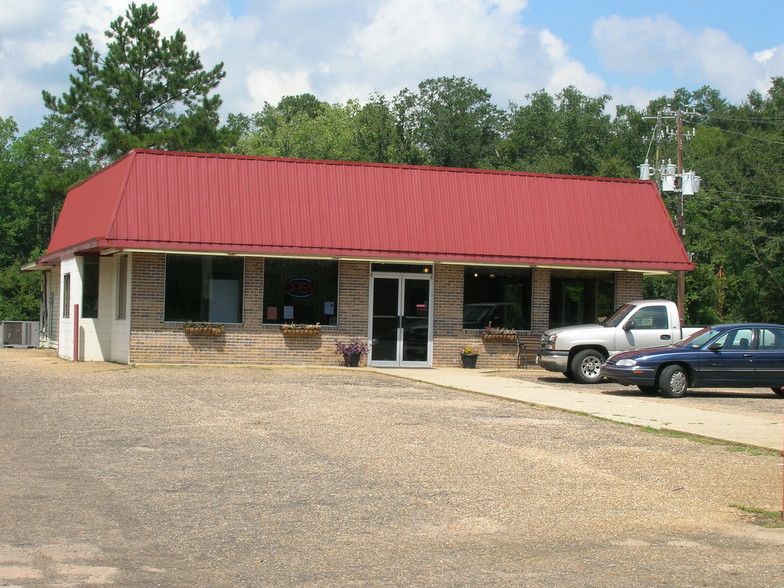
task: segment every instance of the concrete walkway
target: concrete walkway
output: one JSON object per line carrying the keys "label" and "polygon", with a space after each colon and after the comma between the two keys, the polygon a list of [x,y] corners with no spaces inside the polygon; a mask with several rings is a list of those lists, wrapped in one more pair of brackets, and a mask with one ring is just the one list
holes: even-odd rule
{"label": "concrete walkway", "polygon": [[534,381],[500,377],[495,370],[448,368],[423,369],[385,368],[368,368],[374,371],[385,374],[471,392],[510,399],[544,407],[552,407],[569,411],[583,413],[613,421],[664,430],[675,431],[749,446],[781,450],[784,443],[784,424],[781,417],[773,418],[745,416],[679,406],[676,399],[666,403],[609,394],[598,394],[587,387],[578,391],[554,387]]}

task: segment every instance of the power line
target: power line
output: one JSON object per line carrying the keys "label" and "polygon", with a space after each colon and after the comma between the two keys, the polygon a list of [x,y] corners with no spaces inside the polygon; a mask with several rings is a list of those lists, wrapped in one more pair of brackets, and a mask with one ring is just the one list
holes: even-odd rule
{"label": "power line", "polygon": [[769,120],[759,119],[751,119],[743,118],[727,117],[709,114],[704,117],[707,119],[713,119],[730,121],[737,122],[745,122],[754,123],[784,125],[784,119],[773,119]]}
{"label": "power line", "polygon": [[775,144],[784,145],[784,141],[762,137],[741,133],[736,131],[732,131],[718,127],[710,126],[711,127],[706,126],[704,122],[698,124],[698,126],[702,126],[706,128],[711,128],[716,129],[724,133],[728,133],[757,140]]}

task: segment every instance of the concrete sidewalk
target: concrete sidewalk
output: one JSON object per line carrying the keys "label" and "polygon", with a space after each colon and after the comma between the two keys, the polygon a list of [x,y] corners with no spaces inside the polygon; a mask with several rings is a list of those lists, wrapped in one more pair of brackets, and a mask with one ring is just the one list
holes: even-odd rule
{"label": "concrete sidewalk", "polygon": [[784,424],[781,417],[775,418],[754,417],[679,406],[676,399],[666,403],[609,394],[598,394],[587,387],[578,391],[559,388],[533,381],[500,377],[495,370],[448,368],[420,369],[390,368],[368,368],[374,371],[394,376],[471,392],[510,399],[544,407],[552,407],[574,412],[584,413],[607,420],[664,430],[675,431],[749,446],[781,450],[784,443]]}

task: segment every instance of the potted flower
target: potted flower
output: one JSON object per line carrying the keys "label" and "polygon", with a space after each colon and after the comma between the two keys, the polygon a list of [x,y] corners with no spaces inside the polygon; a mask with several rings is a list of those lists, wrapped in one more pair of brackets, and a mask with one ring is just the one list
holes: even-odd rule
{"label": "potted flower", "polygon": [[366,355],[368,351],[368,345],[366,341],[356,338],[354,338],[347,341],[335,340],[336,350],[336,355],[342,355],[344,359],[344,365],[348,367],[357,367],[362,356]]}
{"label": "potted flower", "polygon": [[471,346],[466,346],[462,348],[460,353],[462,365],[463,368],[472,369],[476,367],[479,351],[477,347]]}

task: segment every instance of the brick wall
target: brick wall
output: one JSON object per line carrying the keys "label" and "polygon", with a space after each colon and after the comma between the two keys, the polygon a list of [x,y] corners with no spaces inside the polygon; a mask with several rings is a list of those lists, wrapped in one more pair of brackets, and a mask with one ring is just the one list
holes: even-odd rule
{"label": "brick wall", "polygon": [[[264,259],[254,257],[245,258],[243,325],[227,324],[222,336],[188,336],[183,331],[183,323],[164,323],[165,254],[137,253],[132,255],[132,277],[130,362],[135,363],[182,363],[288,365],[339,365],[343,359],[334,354],[334,339],[367,338],[370,284],[370,263],[341,261],[338,300],[338,327],[322,326],[320,335],[303,337],[283,334],[278,325],[263,325]],[[457,265],[435,265],[433,282],[433,366],[438,367],[456,367],[460,365],[459,350],[465,346],[479,346],[481,354],[478,363],[479,368],[515,368],[518,348],[514,342],[482,341],[481,331],[465,331],[462,326],[464,268]],[[533,357],[541,333],[549,327],[550,269],[533,269],[532,331],[527,336],[529,358]],[[624,272],[616,274],[616,303],[620,304],[642,296],[642,274]]]}
{"label": "brick wall", "polygon": [[214,364],[319,365],[332,366],[341,364],[342,358],[334,354],[334,340],[356,337],[367,338],[369,276],[369,264],[361,262],[341,262],[338,308],[339,327],[322,326],[319,336],[301,336],[283,335],[278,325],[264,325],[262,300],[264,258],[245,258],[243,325],[226,324],[224,334],[220,336],[188,336],[183,331],[183,322],[169,323],[164,321],[165,254],[137,253],[132,257],[133,275],[131,305],[131,329],[130,362],[135,363],[197,363]]}
{"label": "brick wall", "polygon": [[641,273],[623,272],[617,272],[615,275],[615,309],[630,301],[635,300],[640,300],[643,296],[643,276]]}

